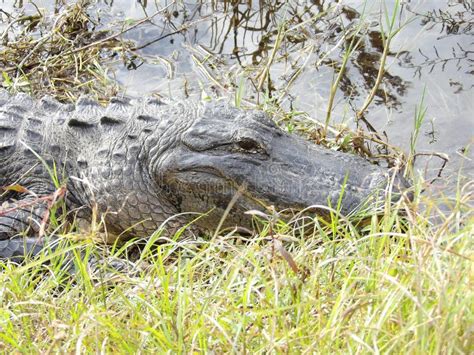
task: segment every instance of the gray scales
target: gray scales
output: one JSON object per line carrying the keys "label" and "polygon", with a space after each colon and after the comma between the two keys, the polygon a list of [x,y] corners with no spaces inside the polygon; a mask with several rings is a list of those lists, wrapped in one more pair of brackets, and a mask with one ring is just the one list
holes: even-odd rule
{"label": "gray scales", "polygon": [[[345,192],[342,198],[341,213],[348,214],[389,186],[397,186],[396,191],[403,191],[407,186],[406,181],[397,174],[392,185],[389,171],[356,156],[323,148],[282,130],[261,111],[238,109],[222,102],[206,103],[187,101],[165,104],[156,99],[131,100],[114,98],[106,108],[87,98],[82,98],[74,105],[62,104],[47,96],[37,101],[25,94],[10,95],[0,90],[0,188],[0,206],[0,258],[21,258],[27,254],[38,254],[47,239],[38,237],[40,225],[48,208],[47,201],[39,197],[52,195],[57,189],[51,176],[51,169],[56,172],[58,180],[65,183],[66,192],[64,197],[68,212],[80,221],[90,221],[94,207],[103,216],[108,236],[148,237],[166,221],[166,226],[172,233],[197,216],[185,212],[208,213],[194,223],[200,230],[215,229],[237,192],[241,193],[226,218],[223,226],[251,227],[251,217],[244,212],[272,205],[277,209],[301,209],[311,205],[337,205],[343,184]],[[29,190],[23,191],[7,186],[23,186]],[[322,208],[316,212],[325,213]]]}

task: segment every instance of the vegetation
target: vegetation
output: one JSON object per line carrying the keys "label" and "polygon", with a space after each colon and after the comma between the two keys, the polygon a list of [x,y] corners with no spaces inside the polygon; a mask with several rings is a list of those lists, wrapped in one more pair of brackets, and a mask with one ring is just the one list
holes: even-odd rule
{"label": "vegetation", "polygon": [[[104,268],[89,270],[87,259],[97,253],[97,246],[87,242],[85,258],[75,254],[74,260],[76,273],[71,275],[60,266],[66,253],[61,250],[47,265],[41,258],[22,266],[6,263],[0,276],[2,308],[0,340],[5,350],[17,350],[25,353],[58,351],[109,352],[165,351],[178,352],[210,351],[219,352],[351,352],[468,353],[472,343],[473,305],[472,268],[472,240],[474,224],[469,211],[469,185],[459,185],[456,198],[418,196],[406,217],[399,217],[400,206],[387,210],[381,218],[373,217],[365,227],[357,228],[345,219],[334,217],[329,223],[316,219],[303,228],[281,222],[262,223],[260,233],[248,241],[231,233],[218,235],[210,240],[188,241],[162,240],[163,244],[151,245],[156,238],[151,239],[141,259],[134,264],[135,273],[122,273],[109,271],[104,257]],[[75,243],[64,250],[77,249],[82,243]],[[438,220],[435,225],[431,221],[434,215]],[[441,204],[449,207],[442,212]]]}
{"label": "vegetation", "polygon": [[[107,248],[94,242],[100,237],[99,228],[91,228],[91,232],[79,234],[65,224],[59,208],[50,210],[51,229],[64,236],[63,247],[21,265],[0,261],[0,348],[6,352],[190,352],[379,353],[471,353],[474,318],[473,256],[473,183],[460,172],[452,192],[426,190],[427,183],[408,165],[405,172],[414,180],[414,202],[403,200],[395,205],[386,204],[380,213],[369,212],[364,216],[343,217],[333,210],[328,221],[316,216],[282,221],[276,212],[254,213],[257,232],[251,238],[218,229],[207,239],[187,240],[165,238],[159,230],[147,242],[142,253],[120,271],[110,266],[137,242]],[[79,1],[51,19],[39,10],[37,14],[12,18],[1,36],[0,59],[4,87],[12,91],[26,91],[39,97],[48,92],[63,101],[75,100],[81,93],[91,94],[104,101],[121,89],[111,78],[113,64],[119,60],[127,66],[143,59],[132,43],[121,39],[122,34],[147,22],[153,16],[166,14],[167,8],[141,21],[121,23],[120,27],[99,32],[90,30],[95,21],[87,11],[87,2]],[[272,52],[251,68],[221,71],[218,57],[189,47],[197,68],[222,95],[233,96],[237,106],[257,106],[269,112],[287,130],[295,130],[328,147],[355,152],[372,159],[385,158],[391,166],[412,162],[416,156],[416,143],[425,110],[422,100],[414,115],[414,128],[408,158],[384,141],[363,115],[376,97],[391,98],[381,87],[387,75],[383,64],[377,68],[367,98],[356,111],[355,122],[365,124],[369,132],[353,131],[342,125],[330,124],[334,116],[333,105],[338,90],[345,92],[347,66],[369,32],[363,18],[334,41],[336,47],[346,44],[340,62],[321,57],[333,65],[335,72],[324,122],[315,122],[302,113],[284,107],[290,87],[308,63],[309,47],[302,48],[290,79],[278,88],[271,78],[272,66],[279,63],[288,45],[300,43],[297,37],[334,14],[327,10],[325,14],[293,23],[293,18],[281,18]],[[385,11],[387,33],[380,34],[382,53],[378,63],[384,63],[389,51],[390,40],[401,30],[395,24],[397,1],[394,9]],[[89,259],[102,260],[92,269]],[[211,95],[205,88],[203,99]],[[55,181],[59,191],[62,182]]]}

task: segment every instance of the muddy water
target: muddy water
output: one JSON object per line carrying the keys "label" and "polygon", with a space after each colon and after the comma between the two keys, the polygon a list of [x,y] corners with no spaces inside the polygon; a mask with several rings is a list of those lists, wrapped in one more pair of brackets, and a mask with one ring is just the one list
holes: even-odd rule
{"label": "muddy water", "polygon": [[[343,1],[344,5],[329,1],[299,1],[281,2],[251,1],[233,6],[228,2],[183,2],[106,0],[91,4],[89,11],[100,20],[96,29],[108,28],[118,20],[131,20],[153,15],[157,10],[167,6],[166,12],[156,15],[152,20],[123,35],[127,39],[136,41],[140,58],[132,58],[125,64],[115,64],[115,80],[119,81],[128,96],[141,96],[152,92],[173,98],[229,95],[233,95],[234,89],[229,83],[239,83],[235,73],[248,73],[271,56],[278,38],[279,26],[286,21],[295,29],[281,43],[269,72],[270,81],[264,88],[268,96],[277,97],[286,87],[288,94],[280,101],[283,108],[306,111],[313,119],[325,122],[330,88],[341,62],[344,48],[343,31],[356,31],[358,22],[364,24],[358,48],[352,55],[338,90],[331,118],[333,124],[341,123],[354,127],[355,111],[361,107],[376,79],[379,61],[383,48],[381,37],[381,23],[385,21],[379,1]],[[455,175],[462,166],[462,174],[471,177],[474,171],[472,148],[474,134],[473,57],[474,21],[470,1],[423,0],[403,1],[396,16],[396,26],[402,28],[392,41],[382,84],[367,112],[366,119],[380,134],[386,134],[390,143],[409,151],[415,113],[422,104],[427,109],[417,144],[417,152],[442,152],[451,158],[443,176]],[[418,160],[417,166],[430,176],[436,173],[441,160],[425,157]],[[7,11],[27,10],[31,5],[17,1],[0,0],[1,7]],[[245,81],[245,97],[258,102],[263,98],[255,93],[250,82]],[[37,0],[35,4],[52,12],[59,1]],[[201,59],[212,58],[202,66],[192,57]],[[394,1],[384,0],[387,9],[393,9]]]}

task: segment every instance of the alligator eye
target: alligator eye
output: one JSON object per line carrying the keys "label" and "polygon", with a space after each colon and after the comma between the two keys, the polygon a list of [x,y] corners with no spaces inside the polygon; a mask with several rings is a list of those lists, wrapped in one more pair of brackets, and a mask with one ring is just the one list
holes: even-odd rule
{"label": "alligator eye", "polygon": [[242,149],[248,151],[256,151],[261,149],[261,147],[259,143],[251,138],[246,137],[241,139],[237,142],[237,145]]}

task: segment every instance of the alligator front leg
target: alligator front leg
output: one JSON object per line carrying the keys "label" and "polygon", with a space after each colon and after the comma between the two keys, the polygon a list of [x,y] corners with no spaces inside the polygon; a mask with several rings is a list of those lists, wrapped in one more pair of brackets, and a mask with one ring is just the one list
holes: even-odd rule
{"label": "alligator front leg", "polygon": [[[19,263],[23,262],[28,257],[35,257],[44,249],[51,251],[56,250],[59,244],[60,237],[56,236],[40,236],[41,225],[45,223],[45,219],[49,206],[47,201],[38,201],[29,198],[14,202],[9,201],[6,207],[0,208],[0,259],[9,260]],[[98,255],[90,255],[88,261],[88,266],[93,269],[102,266],[106,266],[109,271],[121,272],[124,271],[131,272],[132,268],[131,264],[125,260],[118,259],[113,257],[103,260]],[[75,266],[71,264],[74,256],[69,250],[66,254],[65,270],[72,274],[76,272]],[[81,252],[81,257],[85,255]]]}
{"label": "alligator front leg", "polygon": [[27,256],[35,256],[42,250],[45,245],[45,238],[39,238],[39,233],[41,224],[47,211],[47,202],[38,202],[31,199],[24,199],[16,202],[9,201],[6,205],[6,207],[0,208],[0,259],[11,259],[17,261],[23,260]]}

